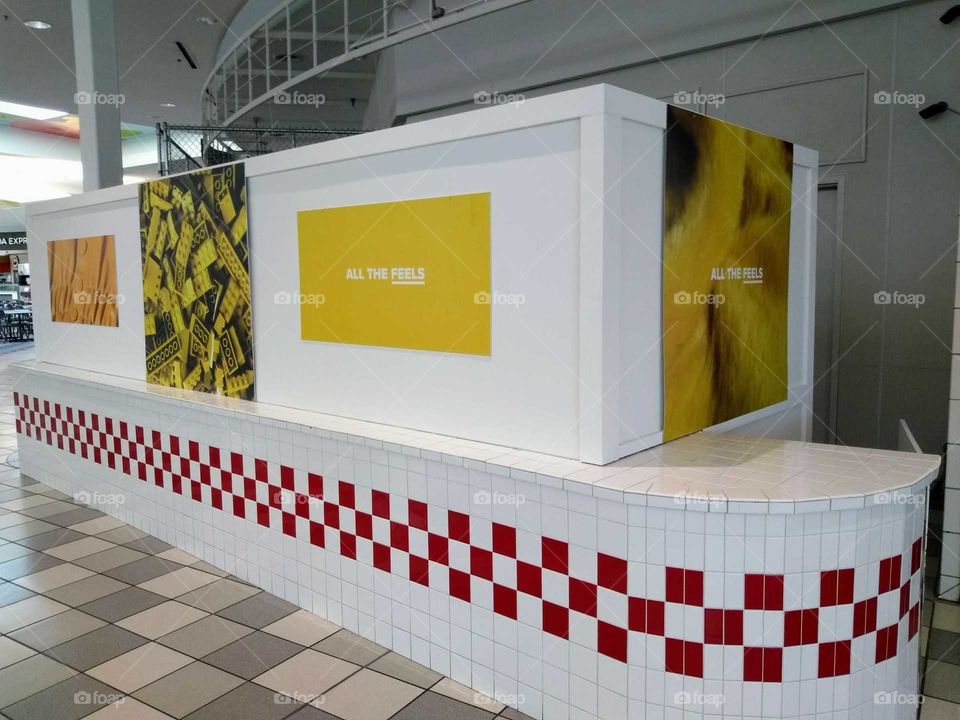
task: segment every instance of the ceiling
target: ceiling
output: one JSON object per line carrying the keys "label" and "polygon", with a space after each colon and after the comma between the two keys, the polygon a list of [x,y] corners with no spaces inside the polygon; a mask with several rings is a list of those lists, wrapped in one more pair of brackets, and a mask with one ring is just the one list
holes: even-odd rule
{"label": "ceiling", "polygon": [[[120,118],[123,122],[150,125],[159,121],[186,124],[200,123],[200,93],[228,25],[247,0],[116,0],[116,14],[119,91],[124,97]],[[0,99],[76,113],[74,63],[70,2],[66,0],[0,0]],[[22,25],[25,20],[44,20],[53,26],[47,30],[33,30]],[[198,66],[193,70],[175,45],[177,41],[183,44]],[[198,23],[200,16],[216,20],[214,25]],[[175,103],[175,108],[162,107],[159,103]]]}

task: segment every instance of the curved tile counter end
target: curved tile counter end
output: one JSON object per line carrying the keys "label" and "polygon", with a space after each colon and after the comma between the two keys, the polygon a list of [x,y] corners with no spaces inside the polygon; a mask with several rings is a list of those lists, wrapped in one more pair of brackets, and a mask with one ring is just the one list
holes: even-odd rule
{"label": "curved tile counter end", "polygon": [[70,494],[83,493],[92,505],[326,618],[538,718],[744,717],[783,718],[909,718],[916,713],[927,488],[938,472],[939,457],[701,433],[602,467],[371,423],[148,386],[141,382],[39,363],[20,364],[15,400],[22,471]]}

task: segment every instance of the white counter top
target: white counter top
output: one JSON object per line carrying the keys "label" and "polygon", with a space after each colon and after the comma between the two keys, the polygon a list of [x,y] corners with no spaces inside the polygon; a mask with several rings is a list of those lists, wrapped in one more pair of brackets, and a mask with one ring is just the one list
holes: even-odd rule
{"label": "white counter top", "polygon": [[255,422],[421,457],[426,460],[456,465],[627,503],[715,512],[792,513],[860,508],[868,505],[916,502],[936,476],[941,460],[939,456],[703,432],[636,454],[606,466],[597,466],[559,457],[331,415],[166,388],[140,381],[40,362],[24,362],[11,367],[32,375],[49,376],[51,380],[104,386],[108,391],[175,404],[187,403],[219,413],[236,414],[248,422]]}

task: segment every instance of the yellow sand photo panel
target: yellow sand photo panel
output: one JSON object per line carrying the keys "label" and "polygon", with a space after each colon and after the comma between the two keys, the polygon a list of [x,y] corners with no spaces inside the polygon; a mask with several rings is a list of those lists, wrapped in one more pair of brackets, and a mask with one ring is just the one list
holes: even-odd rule
{"label": "yellow sand photo panel", "polygon": [[49,276],[51,321],[118,327],[118,305],[115,239],[114,235],[107,235],[50,241],[47,245]]}
{"label": "yellow sand photo panel", "polygon": [[670,106],[666,141],[663,276],[664,441],[676,438],[777,403],[787,399],[787,325],[789,253],[793,144],[706,116]]}
{"label": "yellow sand photo panel", "polygon": [[298,213],[301,335],[306,340],[481,355],[491,354],[490,284],[490,193],[480,193],[305,211]]}

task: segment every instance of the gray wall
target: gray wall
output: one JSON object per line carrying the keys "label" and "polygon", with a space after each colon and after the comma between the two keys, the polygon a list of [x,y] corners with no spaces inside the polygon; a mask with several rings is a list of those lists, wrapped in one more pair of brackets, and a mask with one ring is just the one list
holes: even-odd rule
{"label": "gray wall", "polygon": [[[851,445],[896,447],[898,418],[906,418],[925,451],[939,452],[945,442],[960,181],[960,117],[948,113],[926,123],[917,116],[915,105],[875,103],[877,91],[923,94],[928,102],[946,99],[960,110],[960,19],[947,27],[937,20],[952,2],[887,3],[869,2],[793,3],[772,1],[669,2],[534,0],[527,4],[394,48],[381,67],[367,123],[380,126],[473,108],[472,97],[479,90],[536,94],[603,81],[655,97],[670,98],[679,90],[724,94],[725,103],[699,110],[820,150],[823,182],[843,184],[839,319],[837,429],[840,441]],[[924,294],[921,307],[875,304],[874,294],[882,290]],[[818,322],[831,323],[829,308],[818,308]],[[847,16],[823,24],[810,9],[822,18]]]}

